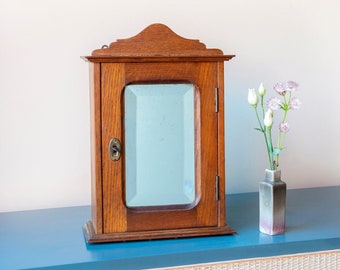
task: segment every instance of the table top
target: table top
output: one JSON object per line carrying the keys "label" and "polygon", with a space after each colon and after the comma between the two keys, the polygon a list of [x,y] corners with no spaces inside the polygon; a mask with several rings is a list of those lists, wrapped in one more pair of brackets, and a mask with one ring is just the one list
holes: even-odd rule
{"label": "table top", "polygon": [[287,194],[286,223],[286,233],[279,235],[271,236],[260,233],[258,229],[258,193],[248,193],[227,195],[227,224],[237,231],[236,235],[188,238],[100,244],[86,244],[81,227],[90,219],[90,206],[71,207],[50,209],[0,213],[0,269],[21,269],[45,267],[47,269],[140,269],[183,265],[288,254],[328,250],[340,249],[340,186],[289,190]]}

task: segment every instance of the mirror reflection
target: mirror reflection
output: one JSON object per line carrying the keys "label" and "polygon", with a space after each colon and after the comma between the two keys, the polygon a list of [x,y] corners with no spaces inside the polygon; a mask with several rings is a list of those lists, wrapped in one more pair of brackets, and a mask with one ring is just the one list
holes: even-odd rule
{"label": "mirror reflection", "polygon": [[179,205],[184,205],[193,203],[195,199],[195,173],[194,140],[194,84],[141,84],[126,86],[124,92],[124,116],[125,138],[125,195],[127,207]]}

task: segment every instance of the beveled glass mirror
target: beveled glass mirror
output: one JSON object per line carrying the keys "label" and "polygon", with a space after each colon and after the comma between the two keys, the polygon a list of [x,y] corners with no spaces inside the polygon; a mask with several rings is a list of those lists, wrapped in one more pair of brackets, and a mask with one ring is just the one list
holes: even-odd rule
{"label": "beveled glass mirror", "polygon": [[125,164],[126,206],[131,207],[141,207],[175,205],[189,205],[194,203],[195,197],[195,170],[194,129],[194,84],[147,84],[141,85],[137,84],[125,87],[124,94],[125,149]]}

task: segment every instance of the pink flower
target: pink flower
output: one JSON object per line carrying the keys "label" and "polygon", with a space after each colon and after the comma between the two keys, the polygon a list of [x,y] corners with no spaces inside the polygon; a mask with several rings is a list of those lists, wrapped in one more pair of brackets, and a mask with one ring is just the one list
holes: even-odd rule
{"label": "pink flower", "polygon": [[279,124],[279,128],[280,132],[288,133],[287,132],[289,131],[290,127],[288,123],[289,122],[284,121],[286,122],[282,122]]}
{"label": "pink flower", "polygon": [[293,81],[288,81],[284,83],[283,82],[283,86],[285,90],[289,92],[293,92],[296,91],[299,86],[298,83],[297,83]]}
{"label": "pink flower", "polygon": [[290,100],[289,106],[291,109],[296,110],[300,109],[302,104],[300,100],[298,98],[294,97]]}
{"label": "pink flower", "polygon": [[285,95],[286,91],[287,91],[282,83],[276,83],[273,88],[274,88],[274,89],[277,93],[281,95]]}
{"label": "pink flower", "polygon": [[267,103],[268,107],[272,110],[274,110],[274,111],[279,109],[281,107],[282,103],[280,99],[276,97],[273,97],[269,99]]}

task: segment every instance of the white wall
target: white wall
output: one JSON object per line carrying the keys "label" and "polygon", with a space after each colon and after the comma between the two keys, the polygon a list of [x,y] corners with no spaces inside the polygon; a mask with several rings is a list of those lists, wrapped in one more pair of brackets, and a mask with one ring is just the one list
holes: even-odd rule
{"label": "white wall", "polygon": [[340,7],[339,1],[275,0],[206,0],[142,0],[138,1],[86,0],[0,0],[0,211],[6,211],[90,204],[89,104],[88,89],[88,65],[78,56],[90,54],[92,50],[119,38],[128,38],[138,33],[151,23],[160,22],[166,24],[182,37],[199,39],[209,47],[219,47],[227,54],[237,54],[236,58],[226,64],[227,178],[227,193],[256,191],[267,164],[263,138],[252,128],[256,126],[254,113],[247,103],[247,91],[249,87],[257,87],[262,80],[269,90],[276,81],[294,80],[300,83],[302,89],[297,93],[303,104],[303,109],[288,115],[292,129],[286,141],[288,148],[282,155],[281,162],[282,175],[290,188],[338,185],[340,173],[337,167],[340,163],[340,123],[338,119],[340,94],[340,18],[338,14]]}

